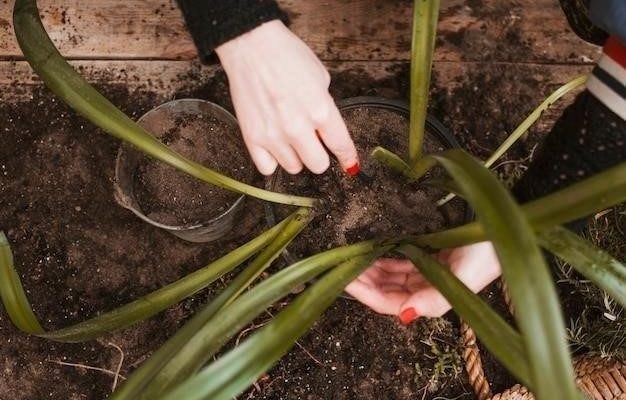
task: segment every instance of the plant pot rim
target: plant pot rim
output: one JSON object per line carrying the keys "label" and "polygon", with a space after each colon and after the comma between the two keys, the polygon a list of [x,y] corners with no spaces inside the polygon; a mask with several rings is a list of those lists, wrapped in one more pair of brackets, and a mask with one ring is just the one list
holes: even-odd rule
{"label": "plant pot rim", "polygon": [[[182,239],[197,243],[204,243],[218,240],[227,234],[233,227],[236,214],[242,210],[246,195],[240,196],[221,214],[205,222],[192,224],[174,225],[164,224],[150,218],[144,214],[134,194],[133,176],[136,166],[132,157],[146,157],[128,143],[122,143],[119,148],[116,160],[115,171],[114,192],[117,203],[130,211],[142,220],[151,225],[169,232]],[[166,102],[150,110],[141,116],[137,121],[140,126],[149,117],[166,109],[170,109],[175,112],[181,112],[201,114],[211,114],[234,126],[238,125],[236,118],[229,112],[219,105],[202,99],[184,98]]]}
{"label": "plant pot rim", "polygon": [[[406,100],[398,99],[392,99],[375,96],[358,96],[339,100],[335,103],[340,111],[363,107],[369,107],[394,111],[400,113],[408,118],[410,115],[410,108],[409,104]],[[426,125],[429,132],[437,137],[446,148],[461,148],[461,146],[452,133],[437,118],[430,114],[427,114]],[[269,226],[273,226],[277,222],[273,204],[265,203],[265,209],[266,221]],[[271,190],[275,182],[278,175],[281,171],[277,170],[278,171],[266,178],[266,189]],[[292,264],[298,260],[287,249],[283,251],[283,257],[288,264]],[[464,222],[470,222],[474,220],[474,214],[472,210],[468,205],[465,213]]]}
{"label": "plant pot rim", "polygon": [[[336,102],[337,106],[340,110],[348,110],[361,107],[368,107],[391,110],[398,112],[408,117],[410,116],[410,106],[407,100],[401,99],[393,99],[377,96],[357,96],[349,98],[343,99]],[[451,148],[461,148],[460,144],[450,130],[444,124],[428,112],[426,119],[427,126],[431,128],[435,135]]]}

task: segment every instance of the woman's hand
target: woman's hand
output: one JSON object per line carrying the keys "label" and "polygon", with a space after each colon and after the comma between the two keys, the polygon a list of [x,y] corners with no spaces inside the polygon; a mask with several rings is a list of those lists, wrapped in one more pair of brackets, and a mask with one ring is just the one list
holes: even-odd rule
{"label": "woman's hand", "polygon": [[358,172],[358,158],[356,149],[350,137],[344,122],[329,93],[330,75],[311,49],[294,34],[279,19],[264,24],[218,47],[216,51],[228,76],[231,94],[245,143],[259,171],[266,175],[272,174],[279,163],[288,173],[297,174],[305,166],[314,173],[323,173],[329,166],[329,157],[321,142],[335,155],[343,169],[349,172]]}
{"label": "woman's hand", "polygon": [[[452,307],[441,294],[422,276],[411,262],[407,260],[391,259],[379,259],[374,264],[347,287],[346,291],[358,300],[380,314],[397,315],[403,324],[407,324],[420,317],[440,317]],[[491,242],[483,242],[475,244],[439,252],[437,259],[442,263],[449,265],[452,272],[474,292],[478,292],[498,277],[501,273],[499,263]]]}

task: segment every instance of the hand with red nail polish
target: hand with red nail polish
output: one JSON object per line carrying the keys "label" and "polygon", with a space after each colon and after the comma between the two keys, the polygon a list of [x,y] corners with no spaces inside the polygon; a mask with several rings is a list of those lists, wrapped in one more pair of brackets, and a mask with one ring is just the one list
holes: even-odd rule
{"label": "hand with red nail polish", "polygon": [[[410,261],[399,259],[379,259],[368,269],[347,287],[346,291],[358,300],[378,313],[397,316],[402,324],[407,325],[421,317],[440,317],[450,309],[450,305],[444,297],[424,278]],[[452,272],[474,292],[480,291],[500,275],[500,266],[491,242],[483,242],[467,246],[441,251],[437,256],[438,261],[449,266]]]}
{"label": "hand with red nail polish", "polygon": [[347,171],[358,163],[357,151],[340,113],[329,92],[330,76],[327,70],[311,49],[279,20],[272,20],[219,46],[216,51],[228,77],[231,95],[245,143],[258,170],[265,175],[271,175],[279,165],[289,173],[298,174],[304,166],[314,173],[321,174],[330,166],[330,159],[327,149],[334,155],[343,169]]}

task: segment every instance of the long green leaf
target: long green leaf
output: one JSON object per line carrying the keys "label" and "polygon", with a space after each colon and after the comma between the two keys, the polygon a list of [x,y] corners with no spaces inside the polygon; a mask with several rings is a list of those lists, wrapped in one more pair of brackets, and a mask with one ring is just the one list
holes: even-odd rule
{"label": "long green leaf", "polygon": [[538,400],[562,399],[567,400],[580,398],[574,382],[574,374],[571,357],[567,346],[565,329],[562,315],[554,284],[531,227],[519,206],[515,202],[511,195],[490,171],[462,150],[449,150],[441,155],[431,156],[446,170],[459,186],[465,197],[474,209],[487,237],[492,241],[502,267],[503,276],[509,288],[513,302],[517,311],[515,316],[523,338],[528,360],[531,368],[531,387]]}
{"label": "long green leaf", "polygon": [[234,303],[207,322],[161,371],[143,394],[143,399],[153,399],[189,378],[208,362],[225,343],[273,303],[287,295],[292,288],[306,282],[333,267],[351,258],[373,252],[376,248],[376,242],[368,241],[327,251],[298,262],[283,270],[256,286],[238,299]]}
{"label": "long green leaf", "polygon": [[412,181],[413,179],[412,169],[402,158],[391,151],[379,146],[378,146],[371,152],[371,157],[375,159],[383,164],[390,169],[403,175],[408,179]]}
{"label": "long green leaf", "polygon": [[357,257],[343,263],[329,272],[310,288],[300,295],[271,322],[240,345],[162,398],[162,400],[176,400],[180,399],[193,400],[207,399],[216,400],[229,400],[243,391],[253,383],[292,347],[297,339],[305,334],[319,317],[335,300],[342,292],[344,287],[364,270],[378,254]]}
{"label": "long green leaf", "polygon": [[532,382],[529,365],[525,352],[525,348],[520,334],[514,329],[498,314],[476,294],[468,288],[445,266],[440,264],[424,251],[410,244],[398,246],[396,251],[410,259],[421,273],[448,301],[452,306],[453,310],[469,323],[488,350],[497,357],[499,361],[523,383],[528,385]]}
{"label": "long green leaf", "polygon": [[143,394],[147,386],[170,359],[175,356],[196,333],[216,314],[230,304],[255,280],[259,277],[284,250],[287,246],[306,226],[312,217],[311,209],[300,208],[293,216],[282,231],[272,241],[220,294],[197,313],[146,361],[138,368],[110,398],[112,400],[136,400]]}
{"label": "long green leaf", "polygon": [[90,121],[110,134],[133,145],[148,155],[201,180],[223,188],[272,202],[311,207],[315,205],[315,199],[292,196],[271,192],[242,183],[214,171],[179,154],[165,145],[127,116],[103,96],[73,69],[60,54],[47,34],[41,22],[35,0],[16,0],[13,19],[16,37],[27,61],[50,89],[66,103]]}
{"label": "long green leaf", "polygon": [[559,226],[545,231],[539,235],[539,242],[541,246],[562,259],[580,273],[614,298],[622,307],[626,308],[626,266],[607,253],[567,229]]}
{"label": "long green leaf", "polygon": [[41,328],[34,315],[28,300],[24,294],[22,286],[13,264],[11,250],[4,234],[0,233],[0,293],[5,307],[12,321],[18,329],[44,338],[62,342],[77,342],[89,340],[115,330],[122,329],[142,320],[146,319],[162,311],[206,287],[229,271],[238,266],[273,240],[293,216],[289,218],[221,258],[179,280],[123,306],[111,311],[69,327],[54,331],[46,332]]}
{"label": "long green leaf", "polygon": [[433,54],[435,46],[436,33],[439,11],[439,0],[414,0],[414,5],[412,35],[411,66],[410,118],[409,139],[409,158],[411,165],[421,159],[422,153],[428,103]]}
{"label": "long green leaf", "polygon": [[[571,91],[585,83],[588,77],[586,74],[575,78],[559,87],[552,93],[537,107],[531,112],[528,116],[506,139],[483,164],[487,167],[491,167],[515,142],[535,124],[545,111],[549,109],[555,102]],[[456,196],[452,193],[437,202],[437,206],[442,206]]]}
{"label": "long green leaf", "polygon": [[[539,232],[552,227],[568,223],[626,201],[626,162],[625,162],[563,189],[523,205],[521,209],[534,230]],[[451,248],[486,240],[485,231],[479,223],[471,223],[463,226],[435,233],[418,236],[414,238],[414,243],[421,247],[444,248]],[[422,159],[427,161],[429,157]]]}
{"label": "long green leaf", "polygon": [[25,294],[18,275],[14,267],[12,253],[7,239],[4,233],[0,231],[0,296],[10,319],[18,329],[31,334],[40,334],[44,331],[33,312],[30,304]]}
{"label": "long green leaf", "polygon": [[582,85],[587,81],[588,75],[583,75],[575,78],[559,87],[552,93],[538,106],[531,112],[528,116],[507,138],[483,164],[487,167],[491,167],[523,134],[528,131],[533,124],[540,118],[542,114],[546,111],[557,101],[562,97],[574,89]]}

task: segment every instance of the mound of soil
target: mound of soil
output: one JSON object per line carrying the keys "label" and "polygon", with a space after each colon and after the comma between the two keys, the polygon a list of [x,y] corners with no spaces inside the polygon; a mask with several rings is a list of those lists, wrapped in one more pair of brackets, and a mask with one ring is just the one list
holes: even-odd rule
{"label": "mound of soil", "polygon": [[[0,115],[5,124],[0,130],[0,229],[5,230],[13,248],[17,268],[38,317],[48,329],[64,327],[123,304],[190,273],[251,238],[262,229],[263,204],[248,199],[234,238],[206,245],[188,243],[147,224],[116,204],[113,198],[114,165],[119,143],[68,109],[47,90],[39,86],[28,100],[0,103]],[[457,321],[451,312],[442,319],[420,320],[405,329],[393,318],[378,315],[352,300],[340,298],[291,352],[239,399],[292,400],[360,399],[369,400],[394,399],[473,398],[464,372],[449,367],[463,365],[453,360],[459,353]],[[44,399],[75,399],[102,400],[110,394],[113,377],[105,373],[52,363],[58,361],[83,364],[115,371],[121,356],[108,342],[120,346],[125,354],[120,374],[126,377],[229,280],[221,282],[145,322],[85,344],[59,344],[28,336],[16,330],[0,306],[0,397],[21,400]],[[463,147],[482,159],[492,152],[511,129],[551,90],[554,79],[535,80],[535,76],[512,65],[486,64],[479,73],[470,71],[459,82],[448,82],[433,75],[432,110],[453,130]],[[383,95],[391,98],[408,97],[408,65],[401,65],[381,81],[358,68],[334,75],[331,90],[336,99],[362,95]],[[162,94],[157,81],[141,90],[130,92],[124,86],[100,85],[104,94],[135,119],[148,110],[173,98]],[[181,75],[176,98],[200,97],[229,107],[227,79],[221,72],[201,86],[202,73]],[[486,351],[481,352],[494,393],[517,383]],[[507,157],[518,159],[525,157],[546,130],[537,128],[531,130],[527,140],[516,145]],[[319,216],[305,232],[312,245],[326,247],[331,236],[315,227],[321,220]],[[506,315],[500,292],[494,286],[482,293],[489,303]],[[386,136],[373,142],[391,148],[385,140],[397,140],[402,147],[405,133]],[[434,379],[443,364],[447,373]],[[501,96],[512,89],[521,96]],[[303,184],[287,192],[306,191]],[[365,163],[366,174],[377,175]],[[308,193],[320,192],[313,183]],[[369,124],[364,132],[377,133]],[[451,92],[446,88],[453,83],[457,89]],[[360,236],[350,236],[344,240],[358,240]],[[365,231],[362,236],[370,237],[374,234]],[[435,351],[432,342],[437,343],[440,351]],[[306,246],[294,242],[306,252]]]}
{"label": "mound of soil", "polygon": [[[238,194],[203,182],[179,171],[165,163],[143,156],[134,174],[134,193],[143,213],[149,218],[157,222],[172,226],[181,226],[205,223],[222,214],[239,198]],[[179,153],[214,170],[243,182],[249,182],[255,178],[256,171],[249,157],[237,126],[214,116],[195,113],[177,113],[176,119],[157,124],[153,123],[155,116],[143,122],[150,127],[157,126],[161,131],[151,130],[168,146]],[[165,113],[164,119],[171,114]]]}
{"label": "mound of soil", "polygon": [[[0,166],[0,229],[6,232],[13,251],[15,264],[35,313],[44,327],[51,330],[68,326],[120,306],[176,280],[204,266],[254,237],[262,230],[263,203],[248,199],[231,238],[208,244],[188,243],[144,222],[115,202],[113,194],[114,168],[119,142],[70,110],[44,87],[37,87],[29,100],[0,103],[0,118],[7,122],[1,127]],[[15,328],[0,304],[0,398],[20,400],[61,399],[103,400],[111,393],[112,376],[101,372],[59,363],[80,364],[114,371],[121,355],[109,342],[119,346],[125,354],[121,375],[126,376],[177,330],[196,308],[223,287],[219,281],[210,288],[143,323],[87,343],[61,344],[26,335]],[[129,92],[124,86],[109,85],[100,87],[101,92],[135,119],[148,110],[168,100],[150,91]],[[256,178],[250,182],[258,186],[263,183]]]}
{"label": "mound of soil", "polygon": [[[293,177],[279,171],[271,186],[279,191],[301,194],[321,199],[323,204],[317,216],[302,234],[294,242],[288,250],[298,258],[335,247],[367,239],[434,232],[443,228],[456,226],[464,222],[465,204],[458,198],[442,207],[437,207],[435,203],[447,193],[420,182],[408,183],[405,178],[369,156],[376,146],[382,146],[401,156],[407,155],[407,142],[409,122],[406,116],[396,111],[370,107],[360,107],[343,110],[342,114],[360,155],[361,170],[366,174],[366,178],[348,176],[334,159],[330,170],[318,176],[307,171]],[[448,146],[432,132],[427,132],[424,145],[425,153],[431,154],[443,151]],[[283,207],[276,207],[281,218],[289,212]],[[435,175],[429,174],[424,179],[428,179]],[[442,171],[432,173],[440,175]]]}

